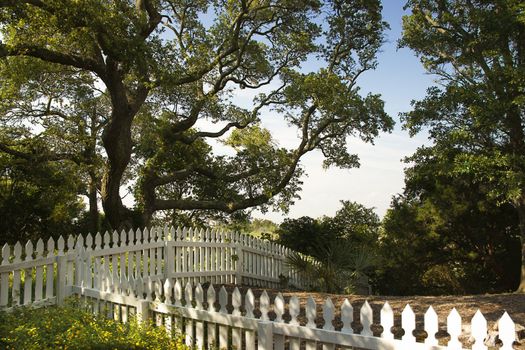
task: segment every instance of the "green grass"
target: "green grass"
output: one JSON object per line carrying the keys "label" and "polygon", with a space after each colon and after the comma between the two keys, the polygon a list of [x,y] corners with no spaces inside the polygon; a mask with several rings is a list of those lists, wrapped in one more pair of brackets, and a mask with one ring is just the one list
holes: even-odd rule
{"label": "green grass", "polygon": [[28,307],[20,307],[9,313],[0,312],[0,348],[7,349],[43,350],[52,349],[163,349],[188,349],[183,343],[182,336],[168,334],[164,327],[155,327],[150,324],[140,324],[134,319],[125,324],[101,316],[94,315],[85,308],[78,300],[69,299],[64,307],[51,307],[36,309]]}

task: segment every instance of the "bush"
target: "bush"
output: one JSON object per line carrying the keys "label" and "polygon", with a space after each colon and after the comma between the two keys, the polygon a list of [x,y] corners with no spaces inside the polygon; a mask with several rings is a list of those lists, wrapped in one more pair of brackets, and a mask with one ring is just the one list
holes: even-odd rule
{"label": "bush", "polygon": [[76,300],[70,300],[65,307],[51,307],[36,309],[21,307],[9,313],[0,312],[0,349],[22,349],[29,350],[36,349],[40,350],[47,349],[186,349],[181,336],[170,337],[164,327],[155,327],[150,324],[140,324],[134,319],[125,324],[99,316],[94,315],[88,311]]}

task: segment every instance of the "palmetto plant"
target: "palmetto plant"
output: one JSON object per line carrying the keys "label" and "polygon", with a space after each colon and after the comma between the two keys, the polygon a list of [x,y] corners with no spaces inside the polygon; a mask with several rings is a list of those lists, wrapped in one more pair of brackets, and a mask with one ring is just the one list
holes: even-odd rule
{"label": "palmetto plant", "polygon": [[355,292],[357,283],[377,264],[377,259],[373,250],[363,246],[357,246],[350,241],[346,240],[335,240],[327,242],[319,242],[318,249],[313,256],[309,256],[299,253],[295,253],[287,257],[287,263],[288,267],[296,271],[309,281],[313,289],[333,293],[350,293]]}

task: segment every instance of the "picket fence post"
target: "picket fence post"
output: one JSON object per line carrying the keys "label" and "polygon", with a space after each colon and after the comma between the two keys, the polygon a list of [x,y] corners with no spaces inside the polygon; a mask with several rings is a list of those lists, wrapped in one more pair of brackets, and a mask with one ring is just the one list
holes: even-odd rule
{"label": "picket fence post", "polygon": [[258,324],[258,331],[257,329],[258,335],[257,337],[258,341],[258,350],[273,350],[273,322],[269,321],[259,321]]}
{"label": "picket fence post", "polygon": [[147,323],[149,319],[149,301],[142,299],[140,299],[136,309],[136,316],[139,323]]}

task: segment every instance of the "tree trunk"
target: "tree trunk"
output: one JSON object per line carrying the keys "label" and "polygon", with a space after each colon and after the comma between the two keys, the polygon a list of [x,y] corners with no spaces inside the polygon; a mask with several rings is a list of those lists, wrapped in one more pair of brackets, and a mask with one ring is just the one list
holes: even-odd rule
{"label": "tree trunk", "polygon": [[131,211],[123,205],[120,194],[120,188],[122,181],[123,175],[130,161],[132,148],[131,129],[131,125],[133,117],[121,112],[114,106],[111,120],[106,126],[102,136],[103,144],[107,154],[108,160],[105,166],[102,182],[101,197],[104,210],[107,219],[112,228],[116,230],[132,228],[132,224]]}
{"label": "tree trunk", "polygon": [[522,196],[519,201],[519,202],[516,206],[518,212],[519,218],[520,237],[521,249],[521,268],[520,283],[518,289],[515,291],[518,293],[525,293],[525,196]]}
{"label": "tree trunk", "polygon": [[89,228],[91,233],[96,234],[99,230],[99,217],[97,195],[97,180],[96,175],[94,171],[89,171],[89,185],[88,189],[89,207]]}

